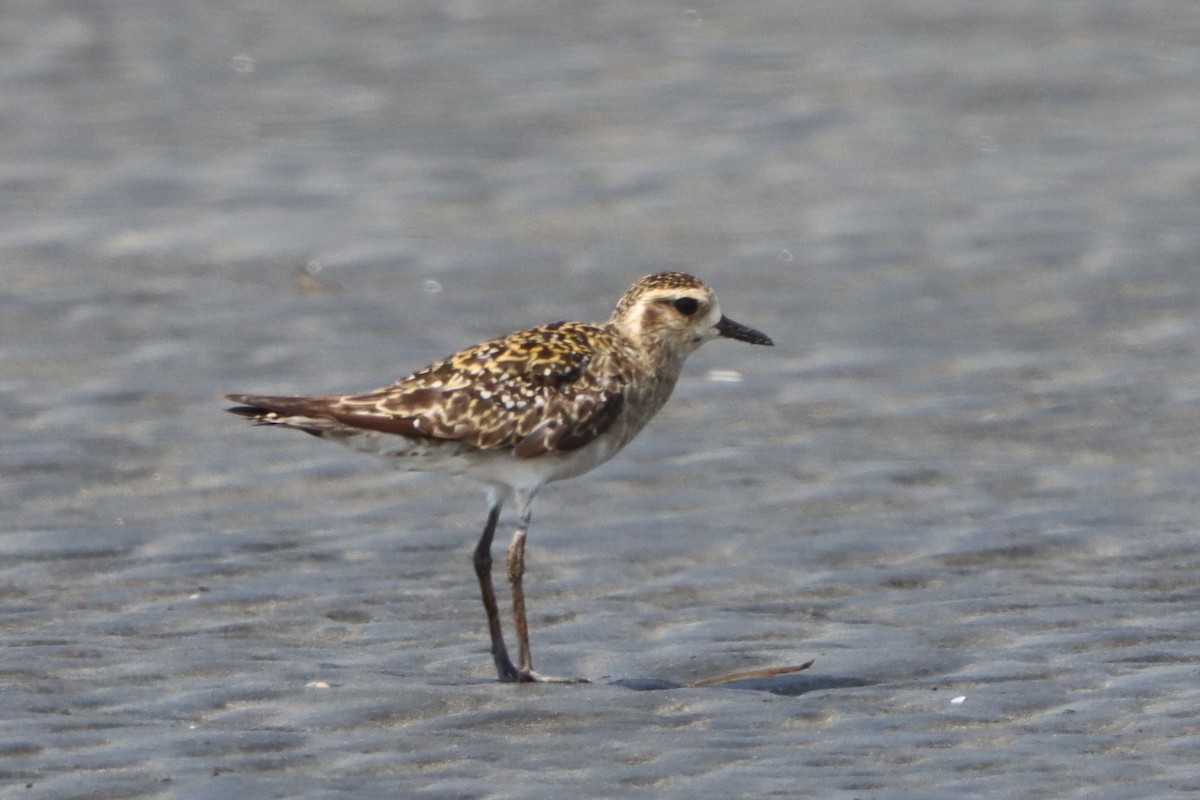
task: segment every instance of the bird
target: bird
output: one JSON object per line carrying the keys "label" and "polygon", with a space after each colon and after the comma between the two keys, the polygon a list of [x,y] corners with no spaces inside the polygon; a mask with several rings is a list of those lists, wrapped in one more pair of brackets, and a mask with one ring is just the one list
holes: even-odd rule
{"label": "bird", "polygon": [[[361,452],[385,457],[402,470],[446,474],[475,480],[486,488],[488,516],[472,556],[487,618],[493,660],[500,682],[587,682],[580,678],[559,678],[535,672],[530,648],[524,588],[525,548],[535,495],[544,484],[584,474],[613,457],[636,436],[670,398],[686,358],[702,344],[721,337],[756,345],[774,345],[768,335],[723,315],[714,292],[705,282],[685,272],[658,272],[639,279],[624,293],[605,323],[555,322],[511,333],[463,349],[382,388],[359,393],[304,396],[275,396],[233,393],[224,396],[236,405],[226,410],[256,423],[298,430]],[[518,520],[508,548],[506,563],[518,652],[515,665],[506,647],[492,576],[492,544],[503,505],[514,502]]]}

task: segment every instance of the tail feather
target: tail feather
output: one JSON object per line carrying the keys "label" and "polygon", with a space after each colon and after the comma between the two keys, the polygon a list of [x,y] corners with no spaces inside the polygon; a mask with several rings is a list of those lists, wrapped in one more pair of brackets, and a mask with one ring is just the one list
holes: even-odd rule
{"label": "tail feather", "polygon": [[319,436],[329,431],[332,419],[328,412],[329,400],[323,397],[287,396],[265,396],[241,394],[227,394],[225,399],[240,404],[226,409],[229,413],[248,418],[258,425],[279,425],[293,428]]}
{"label": "tail feather", "polygon": [[252,418],[272,414],[282,417],[287,416],[304,416],[317,417],[328,416],[329,399],[321,396],[265,396],[242,394],[227,394],[225,398],[240,405],[227,410],[233,413]]}

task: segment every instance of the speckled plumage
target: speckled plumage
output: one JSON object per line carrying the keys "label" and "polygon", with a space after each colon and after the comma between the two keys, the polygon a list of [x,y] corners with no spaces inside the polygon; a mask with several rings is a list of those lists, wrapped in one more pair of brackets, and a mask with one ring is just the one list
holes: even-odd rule
{"label": "speckled plumage", "polygon": [[504,649],[490,593],[490,554],[484,579],[480,550],[489,545],[500,506],[508,497],[516,498],[523,523],[513,541],[523,564],[523,542],[533,496],[543,483],[581,474],[612,457],[636,435],[669,398],[686,357],[703,342],[721,335],[757,344],[772,344],[765,335],[723,317],[711,288],[689,274],[668,271],[638,280],[620,300],[606,323],[557,322],[520,331],[467,348],[380,389],[357,394],[310,396],[226,395],[240,405],[228,410],[260,423],[292,427],[361,451],[390,457],[403,469],[465,475],[487,484],[492,512],[475,559],[492,630],[493,653],[502,680],[536,680],[529,658],[519,574],[514,575],[514,552],[510,549],[510,569],[522,654],[520,670],[511,666]]}
{"label": "speckled plumage", "polygon": [[230,397],[234,400],[271,411],[260,420],[301,427],[319,435],[344,438],[368,431],[406,437],[426,446],[449,445],[452,452],[505,450],[522,459],[575,450],[607,431],[625,408],[627,395],[637,401],[639,373],[637,354],[618,337],[598,326],[560,322],[514,333],[467,348],[386,387],[359,394],[305,398]]}

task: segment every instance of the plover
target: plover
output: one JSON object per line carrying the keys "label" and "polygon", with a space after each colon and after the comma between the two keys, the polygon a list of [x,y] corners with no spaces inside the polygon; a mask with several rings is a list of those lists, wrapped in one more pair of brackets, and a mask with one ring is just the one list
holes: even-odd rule
{"label": "plover", "polygon": [[[556,680],[533,671],[523,588],[525,546],[534,496],[543,484],[583,474],[609,459],[631,441],[670,397],[686,357],[702,344],[719,336],[759,345],[774,344],[764,333],[723,316],[712,288],[693,276],[679,272],[665,272],[642,277],[623,295],[608,320],[602,323],[557,322],[513,333],[469,347],[380,389],[356,394],[301,396],[226,395],[239,405],[228,410],[260,424],[294,428],[365,453],[386,456],[401,470],[443,473],[475,479],[487,488],[488,515],[473,556],[488,622],[492,655],[500,681],[526,682]],[[519,520],[506,556],[518,646],[517,665],[512,664],[506,648],[491,576],[491,546],[503,503],[514,500]]]}

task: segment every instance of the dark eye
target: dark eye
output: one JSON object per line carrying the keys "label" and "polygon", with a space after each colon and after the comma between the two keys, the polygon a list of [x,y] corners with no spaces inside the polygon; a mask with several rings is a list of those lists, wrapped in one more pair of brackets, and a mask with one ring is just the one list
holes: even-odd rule
{"label": "dark eye", "polygon": [[689,297],[682,297],[675,300],[673,304],[675,309],[686,316],[690,316],[696,312],[698,308],[698,302],[695,298]]}

